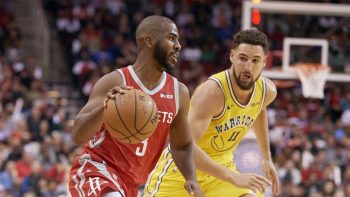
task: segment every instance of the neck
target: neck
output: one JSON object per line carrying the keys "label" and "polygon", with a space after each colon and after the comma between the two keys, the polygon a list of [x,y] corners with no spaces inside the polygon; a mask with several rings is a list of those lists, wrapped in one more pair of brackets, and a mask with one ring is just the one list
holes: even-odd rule
{"label": "neck", "polygon": [[249,101],[253,92],[254,88],[254,86],[248,90],[244,90],[240,88],[236,81],[235,76],[234,78],[233,73],[234,71],[232,66],[229,73],[231,80],[231,84],[234,95],[239,102],[244,105],[248,104]]}
{"label": "neck", "polygon": [[135,72],[146,88],[151,90],[157,86],[158,86],[161,81],[162,77],[162,75],[164,71],[160,69],[159,63],[151,56],[149,54],[147,55],[142,55],[142,53],[139,54],[136,61],[132,66]]}

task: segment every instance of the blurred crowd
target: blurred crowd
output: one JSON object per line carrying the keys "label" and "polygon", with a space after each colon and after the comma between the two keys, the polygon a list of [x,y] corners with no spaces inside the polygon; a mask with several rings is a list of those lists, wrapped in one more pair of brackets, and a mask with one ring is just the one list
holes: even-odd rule
{"label": "blurred crowd", "polygon": [[[133,63],[137,52],[134,39],[135,27],[141,19],[151,14],[157,14],[167,16],[174,20],[178,26],[182,48],[180,60],[173,74],[189,86],[191,93],[197,85],[211,74],[230,67],[229,57],[232,35],[241,28],[241,0],[185,0],[179,1],[165,0],[143,1],[101,0],[42,0],[52,29],[58,33],[70,68],[75,87],[80,90],[83,100],[87,98],[95,82],[104,74],[116,69]],[[72,120],[67,120],[66,104],[63,99],[50,96],[50,88],[42,79],[42,70],[33,58],[26,56],[25,50],[21,46],[21,32],[16,24],[16,18],[10,2],[0,1],[0,196],[27,196],[66,196],[68,172],[73,159],[80,148],[75,146],[71,137]],[[282,197],[317,197],[350,196],[350,91],[346,84],[336,84],[328,83],[326,89],[326,98],[322,100],[310,100],[302,97],[300,87],[279,89],[277,100],[270,106],[269,113],[272,155],[277,166],[282,186]],[[300,17],[290,15],[278,17],[264,16],[259,28],[266,32],[271,41],[271,56],[281,50],[283,36],[327,37],[330,41],[330,60],[335,60],[338,70],[343,71],[349,63],[350,51],[350,25],[338,26],[347,22],[340,18],[330,17],[317,17],[309,16],[302,24]],[[333,0],[322,2],[345,3],[350,2]],[[277,60],[270,61],[268,66],[279,64]]]}
{"label": "blurred crowd", "polygon": [[13,2],[9,1],[0,1],[0,104],[0,196],[27,197],[41,196],[40,197],[66,196],[66,187],[68,171],[72,162],[75,147],[72,141],[70,132],[71,122],[66,119],[65,104],[62,99],[51,97],[49,89],[46,83],[42,80],[43,74],[41,67],[37,64],[35,59],[27,55],[26,49],[22,48],[22,41],[21,32],[16,22],[15,14],[13,11]]}
{"label": "blurred crowd", "polygon": [[270,125],[270,135],[272,154],[278,168],[279,177],[282,184],[282,192],[281,196],[292,197],[333,197],[350,196],[350,87],[334,83],[326,85],[326,96],[324,100],[303,99],[300,88],[280,89],[278,93],[278,97],[268,110]]}
{"label": "blurred crowd", "polygon": [[[177,65],[175,75],[188,85],[191,92],[198,83],[214,72],[220,71],[228,67],[229,63],[228,57],[233,34],[240,30],[241,24],[241,0],[184,0],[178,1],[170,0],[138,1],[108,0],[68,0],[64,1],[44,0],[45,6],[52,19],[52,27],[57,30],[65,49],[74,80],[74,84],[81,89],[82,95],[87,96],[92,86],[100,76],[114,69],[128,65],[134,62],[137,51],[134,38],[134,33],[137,25],[142,18],[151,14],[164,15],[174,20],[178,27],[182,47],[181,60]],[[281,66],[282,51],[283,37],[327,38],[330,43],[329,57],[333,71],[341,71],[350,70],[350,21],[345,17],[339,17],[292,15],[261,14],[261,23],[255,27],[265,32],[271,40],[271,46],[266,67]],[[318,47],[312,48],[308,47],[301,50],[292,50],[292,57],[291,62],[302,59],[306,61],[319,61],[321,52]],[[333,3],[350,3],[349,0],[326,0],[318,2]]]}

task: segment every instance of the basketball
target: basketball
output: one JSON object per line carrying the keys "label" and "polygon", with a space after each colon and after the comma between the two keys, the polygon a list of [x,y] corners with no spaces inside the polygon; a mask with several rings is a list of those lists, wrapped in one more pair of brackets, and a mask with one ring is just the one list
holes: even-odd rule
{"label": "basketball", "polygon": [[133,144],[138,143],[146,139],[151,136],[157,127],[158,123],[158,109],[156,104],[152,98],[147,94],[140,90],[136,89],[130,89],[128,90],[124,90],[125,94],[117,94],[115,99],[109,99],[106,106],[104,110],[104,120],[105,126],[111,136],[119,141],[124,143]]}

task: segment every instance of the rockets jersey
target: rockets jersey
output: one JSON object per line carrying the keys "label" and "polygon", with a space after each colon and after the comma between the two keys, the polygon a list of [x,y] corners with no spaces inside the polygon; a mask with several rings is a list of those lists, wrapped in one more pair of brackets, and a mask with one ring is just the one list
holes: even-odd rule
{"label": "rockets jersey", "polygon": [[216,81],[222,90],[225,96],[225,104],[224,109],[220,115],[213,117],[206,131],[199,141],[198,144],[209,156],[215,160],[225,162],[232,161],[232,152],[237,146],[243,138],[261,111],[264,102],[266,91],[265,83],[263,77],[261,77],[254,83],[254,89],[248,104],[244,105],[238,102],[235,96],[231,85],[231,81],[229,73],[229,70],[225,70],[210,77],[209,79]]}
{"label": "rockets jersey", "polygon": [[132,86],[136,89],[140,89],[151,96],[157,105],[160,116],[157,128],[153,134],[148,139],[136,144],[128,144],[122,143],[114,139],[103,126],[100,131],[96,133],[95,137],[85,146],[82,154],[88,154],[94,160],[98,160],[115,169],[121,179],[128,184],[137,185],[145,183],[148,176],[155,166],[161,154],[163,149],[166,145],[171,124],[177,114],[179,106],[179,88],[177,79],[173,77],[165,72],[163,72],[160,84],[152,90],[148,90],[142,83],[131,66],[129,66],[117,70],[121,75],[125,85]]}

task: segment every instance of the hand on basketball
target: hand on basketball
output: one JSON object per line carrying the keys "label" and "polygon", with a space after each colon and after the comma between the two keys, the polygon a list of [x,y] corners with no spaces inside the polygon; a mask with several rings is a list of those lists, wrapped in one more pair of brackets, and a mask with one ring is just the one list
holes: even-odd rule
{"label": "hand on basketball", "polygon": [[273,163],[271,160],[263,160],[262,165],[263,170],[266,176],[272,183],[272,191],[275,196],[278,196],[280,192],[280,185],[278,175]]}
{"label": "hand on basketball", "polygon": [[254,192],[259,192],[262,194],[264,194],[267,187],[267,186],[271,185],[271,182],[269,180],[262,176],[256,174],[250,173],[235,173],[233,180],[233,184],[239,187],[246,188],[251,190]]}
{"label": "hand on basketball", "polygon": [[193,196],[194,195],[196,197],[204,197],[204,195],[199,185],[199,183],[195,180],[187,180],[185,184],[185,188],[189,194]]}
{"label": "hand on basketball", "polygon": [[124,94],[124,90],[128,90],[134,88],[131,86],[127,86],[123,85],[121,86],[115,86],[108,91],[104,100],[104,107],[108,106],[107,105],[107,101],[110,99],[115,99],[116,94]]}

